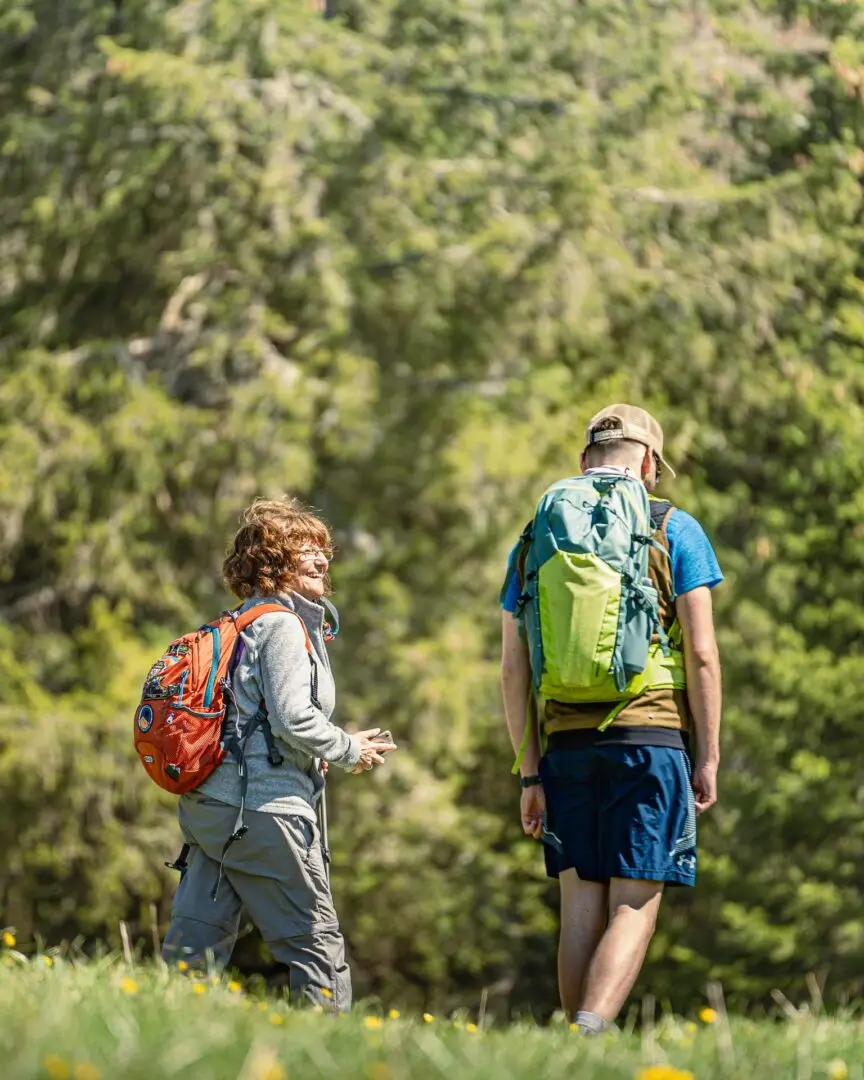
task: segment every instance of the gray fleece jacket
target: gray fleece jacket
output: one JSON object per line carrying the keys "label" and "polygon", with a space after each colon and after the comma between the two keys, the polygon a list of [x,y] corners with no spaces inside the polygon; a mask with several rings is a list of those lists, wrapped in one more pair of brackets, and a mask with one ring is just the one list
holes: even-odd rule
{"label": "gray fleece jacket", "polygon": [[[246,749],[247,785],[246,808],[276,814],[296,814],[315,820],[314,808],[324,784],[315,759],[322,759],[347,770],[358,764],[360,749],[358,740],[330,722],[335,703],[335,687],[323,638],[324,606],[291,592],[274,598],[299,615],[307,629],[317,666],[319,709],[312,701],[311,666],[301,626],[293,615],[277,613],[262,615],[242,635],[245,647],[232,679],[242,728],[256,713],[262,700],[266,703],[271,730],[284,760],[280,766],[270,765],[264,734],[258,729],[249,737]],[[233,806],[240,806],[241,788],[237,763],[229,756],[196,791]],[[244,603],[242,610],[275,599],[256,596]]]}

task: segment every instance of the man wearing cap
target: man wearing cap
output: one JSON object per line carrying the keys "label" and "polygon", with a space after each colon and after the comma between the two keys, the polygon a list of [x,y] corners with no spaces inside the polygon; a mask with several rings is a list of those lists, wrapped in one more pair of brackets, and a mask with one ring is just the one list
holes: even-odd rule
{"label": "man wearing cap", "polygon": [[[531,683],[530,659],[520,618],[522,591],[519,549],[531,539],[521,538],[512,553],[502,593],[502,693],[509,734],[520,763],[522,829],[543,842],[548,876],[560,879],[561,909],[558,974],[562,1007],[583,1033],[600,1032],[617,1017],[638,975],[653,933],[664,887],[695,884],[696,854],[695,817],[716,802],[721,696],[719,656],[714,632],[711,591],[723,577],[711,544],[697,520],[671,504],[650,500],[654,544],[649,547],[649,576],[658,595],[660,621],[666,631],[679,630],[686,686],[649,688],[617,710],[611,723],[609,702],[573,704],[544,699],[539,714]],[[652,493],[664,472],[675,475],[663,457],[663,429],[645,409],[619,403],[603,410],[590,421],[580,465],[585,476],[631,476]]]}

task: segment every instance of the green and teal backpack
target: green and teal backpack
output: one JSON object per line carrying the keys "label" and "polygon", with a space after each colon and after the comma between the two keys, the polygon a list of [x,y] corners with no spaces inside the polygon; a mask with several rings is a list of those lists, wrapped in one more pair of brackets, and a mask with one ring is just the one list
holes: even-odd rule
{"label": "green and teal backpack", "polygon": [[650,501],[643,483],[620,472],[593,471],[587,475],[562,480],[546,490],[514,553],[522,589],[517,612],[523,623],[529,649],[534,688],[540,706],[546,699],[567,703],[609,703],[613,705],[600,730],[612,722],[623,706],[650,688],[683,688],[686,682],[680,642],[670,642],[660,620],[657,593],[648,572],[649,547],[656,544]]}

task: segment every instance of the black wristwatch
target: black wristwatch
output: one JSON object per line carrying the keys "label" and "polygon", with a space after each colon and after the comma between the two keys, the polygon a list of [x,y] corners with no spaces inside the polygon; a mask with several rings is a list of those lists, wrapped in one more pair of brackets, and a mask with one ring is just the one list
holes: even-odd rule
{"label": "black wristwatch", "polygon": [[535,774],[527,776],[520,777],[520,788],[525,789],[533,786],[537,786],[541,785],[542,781],[540,776]]}

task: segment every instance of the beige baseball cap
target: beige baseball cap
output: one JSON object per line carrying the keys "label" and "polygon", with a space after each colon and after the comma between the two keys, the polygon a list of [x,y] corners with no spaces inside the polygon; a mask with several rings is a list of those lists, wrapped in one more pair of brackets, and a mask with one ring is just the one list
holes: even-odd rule
{"label": "beige baseball cap", "polygon": [[[586,447],[620,439],[626,439],[642,443],[655,453],[670,476],[675,477],[675,472],[663,456],[663,447],[664,439],[662,427],[652,415],[642,408],[627,404],[615,404],[605,408],[595,415],[589,423],[586,435]],[[621,429],[594,431],[595,427],[602,421],[613,417],[621,422]]]}

